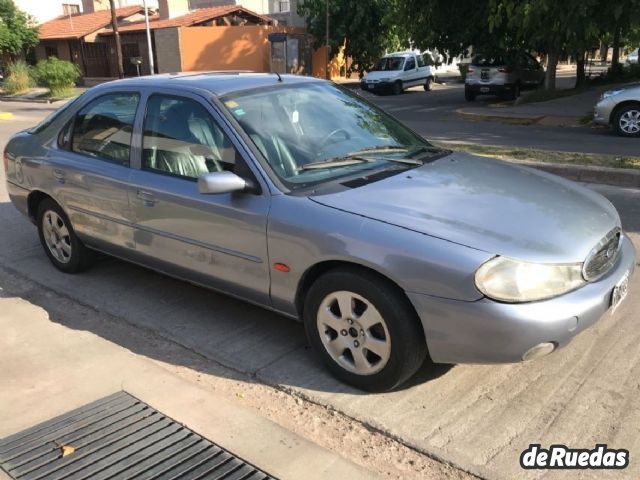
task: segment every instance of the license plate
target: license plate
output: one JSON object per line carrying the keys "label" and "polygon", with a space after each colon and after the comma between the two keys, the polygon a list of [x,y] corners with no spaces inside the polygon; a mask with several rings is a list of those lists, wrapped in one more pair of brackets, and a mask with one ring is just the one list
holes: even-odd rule
{"label": "license plate", "polygon": [[367,88],[372,89],[374,89],[374,84],[369,84],[368,83]]}
{"label": "license plate", "polygon": [[623,301],[627,295],[628,291],[629,279],[629,271],[623,277],[616,285],[613,290],[611,298],[611,309],[613,313],[616,309]]}
{"label": "license plate", "polygon": [[481,87],[480,90],[482,93],[486,93],[490,91],[490,88],[488,87]]}

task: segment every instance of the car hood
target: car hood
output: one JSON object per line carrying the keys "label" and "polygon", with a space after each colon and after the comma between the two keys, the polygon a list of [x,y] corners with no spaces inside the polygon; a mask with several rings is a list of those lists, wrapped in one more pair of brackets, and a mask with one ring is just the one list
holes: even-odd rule
{"label": "car hood", "polygon": [[620,225],[619,215],[611,203],[601,195],[577,184],[535,169],[486,158],[459,153],[454,153],[431,163],[373,183],[340,192],[310,197],[317,203],[491,253],[531,261],[556,263],[584,261],[591,250],[607,233]]}
{"label": "car hood", "polygon": [[373,71],[369,72],[364,76],[363,80],[374,80],[389,79],[398,77],[401,71],[392,71],[389,70],[385,71]]}

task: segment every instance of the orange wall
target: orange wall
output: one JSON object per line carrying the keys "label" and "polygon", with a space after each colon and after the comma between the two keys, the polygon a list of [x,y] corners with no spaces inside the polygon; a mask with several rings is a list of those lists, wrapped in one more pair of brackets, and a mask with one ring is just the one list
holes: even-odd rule
{"label": "orange wall", "polygon": [[305,29],[267,26],[215,27],[184,27],[180,29],[181,41],[180,46],[183,71],[220,70],[251,70],[259,72],[268,72],[270,68],[270,47],[268,39],[269,33],[276,32],[303,33]]}

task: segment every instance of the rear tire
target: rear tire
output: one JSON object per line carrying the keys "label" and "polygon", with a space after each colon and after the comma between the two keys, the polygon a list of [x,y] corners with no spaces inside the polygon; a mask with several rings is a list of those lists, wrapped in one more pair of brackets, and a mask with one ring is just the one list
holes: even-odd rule
{"label": "rear tire", "polygon": [[320,277],[311,287],[305,299],[303,318],[308,339],[315,352],[335,377],[348,384],[367,391],[388,391],[401,384],[411,377],[423,363],[427,355],[427,348],[421,324],[412,306],[398,287],[366,270],[346,268],[333,270]]}
{"label": "rear tire", "polygon": [[472,91],[469,88],[465,88],[465,97],[466,101],[471,102],[472,102],[476,100],[476,93]]}
{"label": "rear tire", "polygon": [[612,125],[615,131],[619,136],[628,137],[640,137],[640,104],[630,104],[619,108],[615,112],[612,119]]}
{"label": "rear tire", "polygon": [[57,269],[65,273],[77,273],[85,270],[91,266],[94,260],[95,253],[84,245],[76,235],[69,219],[61,207],[53,199],[47,198],[38,205],[37,222],[40,241],[48,258]]}
{"label": "rear tire", "polygon": [[404,90],[403,86],[402,81],[396,81],[393,85],[393,93],[394,95],[398,95],[402,94]]}
{"label": "rear tire", "polygon": [[424,90],[427,91],[431,91],[433,87],[432,85],[433,81],[433,79],[432,77],[428,77],[424,85]]}

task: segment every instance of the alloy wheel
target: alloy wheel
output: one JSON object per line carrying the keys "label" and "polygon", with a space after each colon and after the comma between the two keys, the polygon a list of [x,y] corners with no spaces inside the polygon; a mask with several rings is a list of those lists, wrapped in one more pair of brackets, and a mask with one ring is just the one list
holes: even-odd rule
{"label": "alloy wheel", "polygon": [[47,247],[54,258],[59,262],[65,264],[70,261],[72,253],[71,239],[69,230],[60,215],[51,210],[47,210],[42,218],[43,236]]}
{"label": "alloy wheel", "polygon": [[620,117],[619,122],[619,126],[621,130],[625,133],[634,135],[640,132],[640,110],[631,109],[623,113]]}
{"label": "alloy wheel", "polygon": [[355,293],[347,291],[336,291],[326,296],[321,304],[317,314],[317,326],[321,340],[326,350],[333,360],[347,371],[360,375],[372,375],[383,369],[389,360],[391,353],[391,340],[387,326],[382,316],[372,303],[363,297]]}

